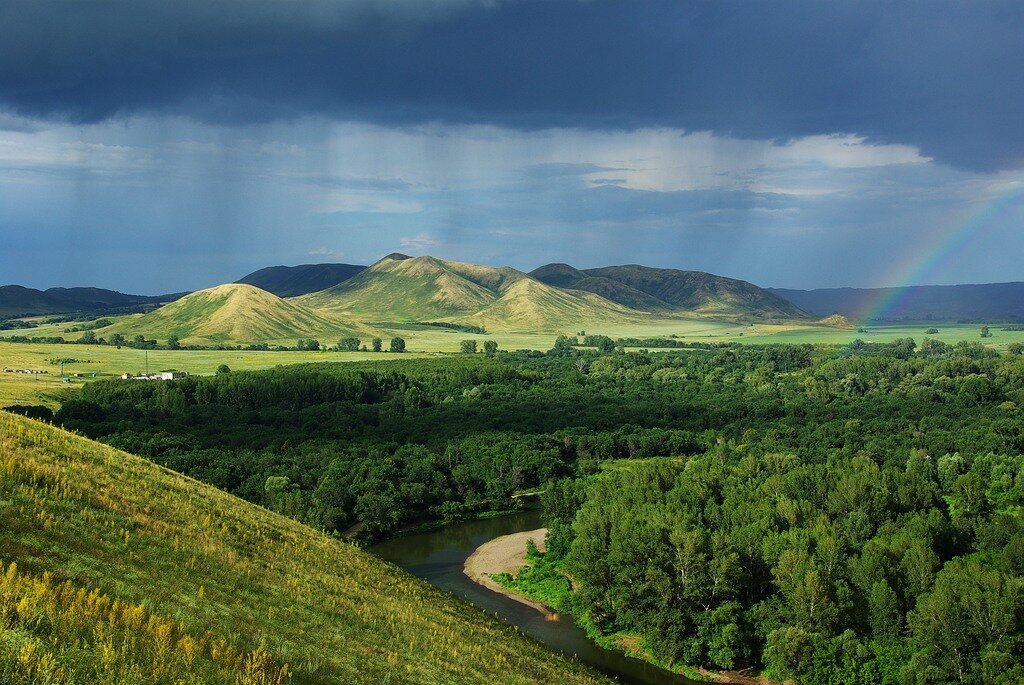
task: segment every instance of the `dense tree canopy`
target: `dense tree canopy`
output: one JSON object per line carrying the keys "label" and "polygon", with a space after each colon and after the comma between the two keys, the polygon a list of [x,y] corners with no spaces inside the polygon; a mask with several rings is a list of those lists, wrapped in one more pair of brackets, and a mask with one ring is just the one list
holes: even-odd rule
{"label": "dense tree canopy", "polygon": [[635,633],[660,661],[726,668],[750,665],[806,683],[868,683],[1021,682],[1024,542],[1020,511],[1024,498],[1024,356],[996,353],[975,342],[951,346],[925,340],[837,347],[785,346],[708,346],[658,353],[580,352],[567,336],[547,355],[526,352],[375,363],[316,364],[156,383],[96,382],[62,407],[55,420],[322,528],[341,531],[359,523],[365,535],[381,536],[429,517],[449,520],[477,510],[510,507],[516,492],[550,483],[543,500],[551,529],[547,562],[574,578],[573,608],[601,631]]}

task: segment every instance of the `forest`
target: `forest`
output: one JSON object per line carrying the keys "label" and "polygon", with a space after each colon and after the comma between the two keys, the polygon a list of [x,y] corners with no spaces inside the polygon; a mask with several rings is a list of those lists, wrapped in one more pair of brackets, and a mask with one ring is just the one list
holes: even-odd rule
{"label": "forest", "polygon": [[448,520],[516,506],[517,494],[543,487],[549,549],[533,571],[568,576],[561,601],[592,629],[606,635],[634,635],[658,662],[724,669],[753,666],[776,678],[797,677],[801,683],[1010,683],[1024,680],[1024,528],[1020,519],[1024,497],[1024,357],[965,342],[953,347],[931,339],[842,346],[698,346],[659,353],[581,350],[569,335],[546,354],[524,352],[373,363],[315,364],[155,383],[95,382],[62,406],[54,421],[329,531],[359,530],[366,539],[390,535],[428,519]]}

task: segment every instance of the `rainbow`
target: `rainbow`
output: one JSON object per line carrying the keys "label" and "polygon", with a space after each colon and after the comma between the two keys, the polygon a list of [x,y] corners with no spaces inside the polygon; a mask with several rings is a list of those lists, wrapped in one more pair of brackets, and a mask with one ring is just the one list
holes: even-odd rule
{"label": "rainbow", "polygon": [[886,281],[898,285],[880,289],[881,294],[866,302],[857,317],[859,321],[865,323],[887,318],[910,298],[913,291],[908,286],[922,285],[932,278],[939,267],[957,256],[965,253],[978,236],[998,218],[1014,207],[1016,203],[1024,198],[1024,179],[1008,182],[1006,189],[984,201],[973,203],[970,209],[936,233],[935,239],[929,248],[913,252],[893,269]]}

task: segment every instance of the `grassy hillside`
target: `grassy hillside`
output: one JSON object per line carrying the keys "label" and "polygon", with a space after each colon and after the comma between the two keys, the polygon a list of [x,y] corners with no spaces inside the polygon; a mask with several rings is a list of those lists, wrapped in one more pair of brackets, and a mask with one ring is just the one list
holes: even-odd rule
{"label": "grassy hillside", "polygon": [[275,684],[280,683],[596,683],[602,681],[539,646],[493,618],[452,598],[364,552],[149,462],[49,426],[0,411],[0,682],[191,683]]}
{"label": "grassy hillside", "polygon": [[807,319],[807,313],[786,300],[748,282],[714,275],[703,272],[653,268],[639,265],[628,265],[579,270],[565,264],[549,264],[531,272],[532,276],[548,284],[591,292],[627,307],[658,313],[668,312],[751,319]]}
{"label": "grassy hillside", "polygon": [[639,324],[643,319],[643,315],[590,293],[553,288],[533,279],[524,278],[510,285],[498,299],[481,311],[469,317],[467,321],[485,325],[488,330],[502,330],[564,331],[597,326]]}
{"label": "grassy hillside", "polygon": [[446,320],[482,323],[496,330],[558,330],[582,324],[592,325],[618,323],[635,314],[614,303],[587,294],[566,292],[544,284],[512,268],[484,266],[443,260],[427,256],[412,258],[395,253],[383,259],[353,278],[332,288],[298,299],[305,305],[366,320],[381,322]]}
{"label": "grassy hillside", "polygon": [[236,282],[252,285],[282,297],[292,297],[319,291],[332,287],[356,275],[367,267],[359,265],[330,264],[309,264],[294,266],[276,266],[260,269],[241,278]]}
{"label": "grassy hillside", "polygon": [[384,258],[353,278],[334,287],[299,299],[304,304],[333,311],[342,311],[358,317],[386,321],[427,321],[456,315],[473,313],[491,303],[497,296],[496,291],[503,283],[515,278],[518,272],[501,273],[498,269],[444,261],[430,257],[411,258],[395,254]]}
{"label": "grassy hillside", "polygon": [[293,343],[296,337],[348,335],[360,331],[363,327],[338,317],[328,317],[301,304],[282,299],[273,294],[247,284],[228,284],[196,292],[145,315],[119,321],[113,325],[99,330],[96,334],[107,338],[115,332],[131,337],[139,334],[162,341],[172,334],[178,336],[183,342],[201,344],[236,342],[273,342],[285,340]]}

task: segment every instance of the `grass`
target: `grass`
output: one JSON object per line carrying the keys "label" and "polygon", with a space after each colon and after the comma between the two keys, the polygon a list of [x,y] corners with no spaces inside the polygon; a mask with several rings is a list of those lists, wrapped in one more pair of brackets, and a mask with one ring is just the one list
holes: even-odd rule
{"label": "grass", "polygon": [[526,638],[515,629],[352,546],[144,460],[35,421],[0,412],[0,660],[0,682],[319,684],[338,683],[597,683],[605,681]]}

